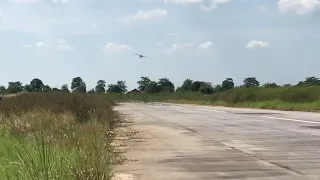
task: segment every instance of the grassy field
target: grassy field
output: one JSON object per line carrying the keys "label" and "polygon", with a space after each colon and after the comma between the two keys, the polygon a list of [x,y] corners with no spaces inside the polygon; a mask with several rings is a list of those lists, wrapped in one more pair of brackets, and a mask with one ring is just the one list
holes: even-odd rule
{"label": "grassy field", "polygon": [[110,179],[113,175],[113,164],[116,163],[116,154],[110,144],[114,136],[113,129],[118,121],[120,121],[120,117],[113,109],[114,103],[100,96],[72,93],[30,93],[8,98],[4,98],[0,103],[0,116],[1,120],[0,129],[0,179],[20,179],[26,180],[31,179],[40,180],[57,179],[61,180],[78,179],[95,179],[99,180]]}
{"label": "grassy field", "polygon": [[266,88],[259,87],[257,88],[236,88],[223,92],[216,93],[209,95],[204,95],[200,93],[190,92],[161,93],[159,94],[113,94],[107,93],[106,98],[119,101],[132,101],[155,102],[187,103],[197,104],[212,105],[236,107],[265,108],[264,109],[290,110],[303,111],[320,111],[320,87],[314,86],[316,87],[288,87]]}

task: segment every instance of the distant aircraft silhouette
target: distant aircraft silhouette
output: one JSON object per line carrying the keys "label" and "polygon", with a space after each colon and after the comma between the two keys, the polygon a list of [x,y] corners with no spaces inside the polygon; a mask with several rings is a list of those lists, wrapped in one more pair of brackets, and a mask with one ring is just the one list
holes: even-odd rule
{"label": "distant aircraft silhouette", "polygon": [[146,57],[144,58],[148,58],[145,56],[140,54],[134,53],[135,54],[139,56],[141,58]]}

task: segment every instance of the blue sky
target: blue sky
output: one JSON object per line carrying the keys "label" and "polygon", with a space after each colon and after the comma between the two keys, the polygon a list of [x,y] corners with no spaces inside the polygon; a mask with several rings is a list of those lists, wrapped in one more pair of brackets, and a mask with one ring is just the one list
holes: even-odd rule
{"label": "blue sky", "polygon": [[[0,84],[7,85],[8,81],[20,81],[25,84],[30,82],[35,77],[42,79],[44,83],[54,87],[59,87],[67,82],[70,86],[72,77],[81,76],[89,88],[93,88],[99,79],[103,79],[110,83],[114,83],[118,80],[126,80],[129,89],[135,88],[137,82],[141,76],[147,76],[154,80],[164,77],[171,79],[176,85],[180,85],[186,78],[208,81],[219,85],[226,77],[232,77],[237,85],[240,85],[245,77],[254,76],[262,83],[275,81],[280,84],[294,83],[308,76],[320,76],[320,26],[319,19],[320,1],[316,0],[129,0],[0,0],[0,60],[1,64],[0,77]],[[131,52],[136,52],[146,55],[148,59],[140,59]]]}

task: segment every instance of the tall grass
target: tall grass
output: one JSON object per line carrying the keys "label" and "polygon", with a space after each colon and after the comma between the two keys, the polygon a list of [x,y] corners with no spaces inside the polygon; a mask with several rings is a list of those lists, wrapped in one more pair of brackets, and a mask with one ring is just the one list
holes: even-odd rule
{"label": "tall grass", "polygon": [[309,87],[288,87],[266,88],[259,87],[257,88],[235,88],[224,92],[220,92],[209,95],[204,95],[200,93],[196,92],[176,92],[172,93],[150,94],[111,94],[107,93],[106,98],[111,100],[124,101],[133,101],[154,102],[152,101],[165,102],[192,103],[197,104],[218,105],[229,106],[244,107],[261,108],[285,110],[320,111],[320,86],[311,86]]}
{"label": "tall grass", "polygon": [[1,120],[0,129],[0,140],[1,144],[0,149],[0,179],[33,179],[37,180],[66,179],[109,179],[113,176],[112,167],[115,162],[115,154],[111,145],[113,138],[111,131],[119,119],[119,115],[113,110],[114,103],[99,96],[80,94],[53,92],[48,93],[44,93],[24,94],[10,98],[4,98],[0,103],[0,116]]}

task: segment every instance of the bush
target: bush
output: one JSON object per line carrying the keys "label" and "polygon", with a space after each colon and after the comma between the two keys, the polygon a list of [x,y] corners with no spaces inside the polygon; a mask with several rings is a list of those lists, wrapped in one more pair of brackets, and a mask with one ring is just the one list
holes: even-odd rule
{"label": "bush", "polygon": [[119,117],[117,113],[113,111],[114,103],[100,96],[75,93],[49,92],[51,93],[28,93],[9,98],[4,98],[0,103],[1,130],[0,130],[2,146],[0,152],[2,159],[0,159],[0,168],[3,173],[0,175],[0,179],[10,179],[14,178],[19,179],[110,179],[112,175],[112,165],[115,161],[115,157],[110,144],[112,140],[112,130]]}
{"label": "bush", "polygon": [[[204,95],[198,92],[180,92],[161,94],[139,94],[111,95],[107,93],[106,97],[110,99],[117,100],[135,100],[169,102],[180,102],[207,104],[215,104],[233,106],[250,106],[267,108],[286,109],[288,110],[293,109],[298,110],[303,107],[303,110],[319,110],[320,92],[320,86],[311,86],[309,87],[282,87],[266,88],[262,87],[246,88],[235,88],[222,92],[217,92],[210,95]],[[310,103],[306,105],[301,105],[304,103]],[[263,101],[266,104],[262,104]]]}

